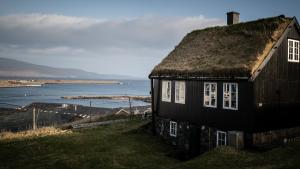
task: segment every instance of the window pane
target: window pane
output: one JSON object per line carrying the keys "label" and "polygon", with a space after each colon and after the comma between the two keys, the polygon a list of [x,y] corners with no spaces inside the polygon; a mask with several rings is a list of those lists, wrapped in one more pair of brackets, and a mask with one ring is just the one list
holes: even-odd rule
{"label": "window pane", "polygon": [[236,101],[232,101],[231,104],[232,109],[233,108],[237,108],[237,106]]}
{"label": "window pane", "polygon": [[211,92],[215,92],[216,88],[215,84],[211,84]]}
{"label": "window pane", "polygon": [[209,90],[210,92],[209,88],[209,84],[205,84],[205,95],[208,96],[209,96]]}
{"label": "window pane", "polygon": [[169,100],[170,97],[171,89],[170,85],[172,84],[169,82],[167,84],[167,97]]}
{"label": "window pane", "polygon": [[224,107],[229,107],[229,100],[225,100],[224,105]]}
{"label": "window pane", "polygon": [[205,95],[208,96],[209,96],[209,90],[207,91],[205,91]]}
{"label": "window pane", "polygon": [[295,54],[294,59],[295,61],[299,61],[299,42],[295,42]]}
{"label": "window pane", "polygon": [[171,100],[171,81],[162,81],[162,93],[161,95],[162,101],[170,102]]}
{"label": "window pane", "polygon": [[293,41],[289,40],[288,45],[289,43],[289,48],[293,48]]}
{"label": "window pane", "polygon": [[289,60],[293,60],[293,54],[291,52],[289,55]]}
{"label": "window pane", "polygon": [[181,102],[185,102],[185,83],[183,82],[179,83],[181,84],[180,87],[179,98]]}
{"label": "window pane", "polygon": [[166,97],[166,83],[164,82],[162,82],[162,99],[164,100]]}
{"label": "window pane", "polygon": [[209,96],[205,96],[204,99],[204,105],[209,105],[209,100],[210,100]]}
{"label": "window pane", "polygon": [[175,90],[175,98],[177,102],[179,99],[179,86],[177,82],[176,81]]}
{"label": "window pane", "polygon": [[211,99],[211,105],[214,106],[216,105],[216,99]]}
{"label": "window pane", "polygon": [[215,93],[211,93],[211,99],[214,99],[215,97]]}
{"label": "window pane", "polygon": [[231,93],[231,100],[236,100],[236,93]]}
{"label": "window pane", "polygon": [[289,40],[288,45],[289,43],[289,60],[293,60],[293,41]]}
{"label": "window pane", "polygon": [[236,84],[232,84],[231,87],[231,92],[234,92],[235,94],[236,90]]}

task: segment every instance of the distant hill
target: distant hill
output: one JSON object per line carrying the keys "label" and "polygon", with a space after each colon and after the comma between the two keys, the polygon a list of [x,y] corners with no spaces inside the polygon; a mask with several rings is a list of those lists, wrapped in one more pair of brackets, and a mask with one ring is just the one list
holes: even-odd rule
{"label": "distant hill", "polygon": [[46,66],[33,64],[21,61],[5,58],[0,58],[0,77],[3,78],[45,78],[72,79],[137,79],[137,78],[129,76],[112,74],[99,74],[91,72],[84,71],[79,69],[61,68],[57,68]]}

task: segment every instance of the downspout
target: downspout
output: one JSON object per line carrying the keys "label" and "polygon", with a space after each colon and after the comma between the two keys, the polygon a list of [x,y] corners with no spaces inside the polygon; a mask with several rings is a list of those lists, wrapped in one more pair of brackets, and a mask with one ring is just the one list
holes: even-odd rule
{"label": "downspout", "polygon": [[156,132],[155,125],[156,127],[155,122],[155,113],[156,115],[154,108],[154,91],[153,80],[151,77],[151,102],[152,116],[152,133],[154,137],[156,134]]}

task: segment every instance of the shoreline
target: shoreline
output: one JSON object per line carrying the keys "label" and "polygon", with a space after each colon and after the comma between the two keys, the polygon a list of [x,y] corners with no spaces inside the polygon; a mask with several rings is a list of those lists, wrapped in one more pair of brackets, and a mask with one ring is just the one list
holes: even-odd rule
{"label": "shoreline", "polygon": [[115,80],[67,80],[69,79],[64,80],[42,79],[40,80],[0,80],[0,88],[8,88],[27,87],[39,87],[46,84],[122,84],[122,82]]}
{"label": "shoreline", "polygon": [[134,96],[118,95],[101,95],[97,96],[64,96],[60,98],[65,99],[100,99],[117,100],[128,100],[130,97],[130,99],[135,100],[142,101],[147,103],[151,103],[151,96]]}

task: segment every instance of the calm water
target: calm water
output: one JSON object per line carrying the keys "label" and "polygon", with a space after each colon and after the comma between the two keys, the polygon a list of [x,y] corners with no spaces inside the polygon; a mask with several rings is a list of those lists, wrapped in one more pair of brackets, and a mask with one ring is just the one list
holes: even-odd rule
{"label": "calm water", "polygon": [[[23,106],[35,102],[60,103],[64,103],[84,105],[88,106],[90,100],[78,99],[62,99],[61,96],[78,96],[83,95],[87,96],[108,95],[149,95],[150,86],[150,82],[146,80],[133,80],[129,81],[120,81],[124,84],[121,85],[117,84],[47,84],[40,87],[31,87],[9,88],[0,88],[0,107],[15,107],[12,105],[16,105]],[[97,107],[115,108],[118,107],[128,107],[130,103],[126,100],[122,101],[118,100],[108,100],[92,99],[92,106]],[[149,104],[139,101],[133,101],[132,106],[138,106],[147,105]]]}

